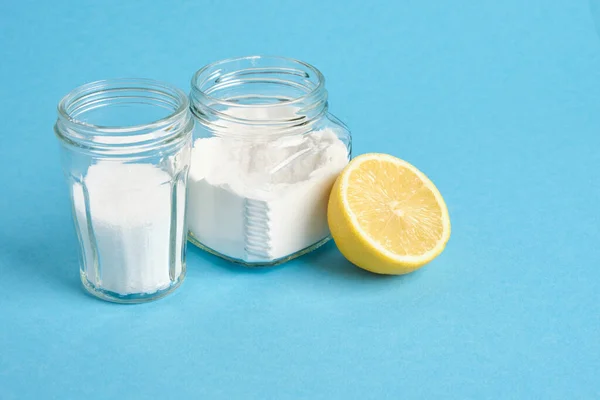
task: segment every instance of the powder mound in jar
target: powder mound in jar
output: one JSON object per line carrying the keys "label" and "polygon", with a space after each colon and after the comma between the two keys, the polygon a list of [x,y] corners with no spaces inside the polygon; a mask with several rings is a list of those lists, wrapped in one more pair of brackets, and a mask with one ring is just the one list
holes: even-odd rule
{"label": "powder mound in jar", "polygon": [[304,135],[281,137],[273,141],[263,142],[217,137],[195,140],[188,186],[188,227],[194,237],[204,245],[224,255],[249,262],[258,262],[275,260],[297,252],[321,240],[329,235],[326,212],[329,193],[336,178],[348,162],[348,149],[331,128],[327,128]]}
{"label": "powder mound in jar", "polygon": [[171,245],[180,247],[183,240],[184,218],[176,220],[177,243],[172,243],[171,211],[172,207],[171,178],[168,173],[150,164],[126,164],[110,162],[101,162],[90,167],[83,182],[73,182],[73,202],[75,210],[76,226],[82,243],[86,277],[96,287],[123,295],[138,293],[152,293],[168,287],[172,282],[170,274],[171,267],[175,279],[181,274],[182,266],[180,256],[171,261]]}

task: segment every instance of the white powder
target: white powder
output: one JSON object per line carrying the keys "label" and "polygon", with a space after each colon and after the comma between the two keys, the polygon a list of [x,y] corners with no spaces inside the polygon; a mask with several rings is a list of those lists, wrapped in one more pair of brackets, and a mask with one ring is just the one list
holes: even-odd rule
{"label": "white powder", "polygon": [[248,262],[268,262],[293,254],[318,242],[329,235],[326,213],[329,194],[336,177],[348,162],[348,148],[329,128],[302,135],[283,137],[267,142],[218,137],[195,140],[188,186],[188,227],[193,236],[204,245],[226,256]]}
{"label": "white powder", "polygon": [[[126,164],[110,162],[101,162],[90,167],[83,183],[77,181],[73,185],[73,200],[77,229],[82,243],[86,278],[96,287],[122,295],[138,293],[152,293],[168,287],[178,278],[182,271],[182,254],[174,251],[182,248],[184,224],[183,214],[186,189],[179,182],[175,190],[182,194],[178,197],[173,195],[171,188],[173,179],[168,173],[151,164]],[[172,208],[176,208],[179,212],[172,213]],[[179,203],[172,207],[172,201]]]}

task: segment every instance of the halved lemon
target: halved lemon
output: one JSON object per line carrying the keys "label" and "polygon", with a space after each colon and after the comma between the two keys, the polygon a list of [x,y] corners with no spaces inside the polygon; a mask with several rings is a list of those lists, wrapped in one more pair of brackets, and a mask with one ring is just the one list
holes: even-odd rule
{"label": "halved lemon", "polygon": [[337,179],[331,192],[328,208],[328,223],[335,242],[342,254],[351,262],[361,268],[380,274],[404,274],[416,270],[431,261],[441,253],[450,237],[451,227],[447,206],[435,185],[419,170],[407,162],[386,154],[371,153],[362,155],[352,160]]}

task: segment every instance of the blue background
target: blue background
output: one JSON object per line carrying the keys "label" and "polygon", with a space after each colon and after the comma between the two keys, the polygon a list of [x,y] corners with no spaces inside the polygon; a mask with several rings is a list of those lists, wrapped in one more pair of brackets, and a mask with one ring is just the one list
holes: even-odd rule
{"label": "blue background", "polygon": [[[0,399],[190,398],[221,399],[503,398],[600,399],[600,41],[595,23],[600,23],[600,1],[566,0],[344,1],[88,1],[3,1],[0,7],[0,141]],[[406,277],[380,277],[357,269],[344,260],[333,244],[284,266],[266,271],[244,270],[189,247],[187,280],[178,292],[156,303],[124,307],[96,300],[80,289],[76,240],[53,127],[56,102],[73,87],[96,79],[137,76],[166,80],[188,91],[190,75],[203,65],[222,58],[253,54],[285,55],[305,60],[319,67],[327,77],[331,110],[353,130],[355,153],[388,152],[412,162],[429,175],[443,193],[451,212],[453,234],[445,253],[427,267]]]}

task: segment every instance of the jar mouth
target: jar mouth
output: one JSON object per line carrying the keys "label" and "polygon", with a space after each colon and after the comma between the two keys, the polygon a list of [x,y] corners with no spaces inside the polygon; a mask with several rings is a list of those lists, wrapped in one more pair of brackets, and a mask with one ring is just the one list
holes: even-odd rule
{"label": "jar mouth", "polygon": [[[156,80],[137,78],[123,78],[119,79],[100,80],[82,85],[74,89],[62,98],[58,105],[59,118],[72,124],[94,129],[108,134],[113,133],[131,132],[138,130],[161,125],[184,114],[188,106],[188,99],[184,92],[173,86]],[[114,106],[114,99],[122,99],[132,102],[145,102],[149,105],[157,106],[170,111],[160,118],[141,123],[123,124],[122,125],[97,123],[83,120],[77,117],[94,108]]]}
{"label": "jar mouth", "polygon": [[59,138],[69,141],[81,147],[122,147],[154,144],[168,140],[182,133],[190,123],[189,109],[189,101],[185,93],[178,88],[162,82],[149,79],[128,78],[96,81],[77,87],[62,98],[58,105],[58,118],[55,128],[55,132]]}
{"label": "jar mouth", "polygon": [[247,56],[225,59],[206,65],[195,73],[191,82],[193,98],[210,104],[224,107],[267,108],[298,105],[312,103],[322,97],[326,100],[325,79],[321,72],[315,67],[308,63],[296,59],[277,56]]}

